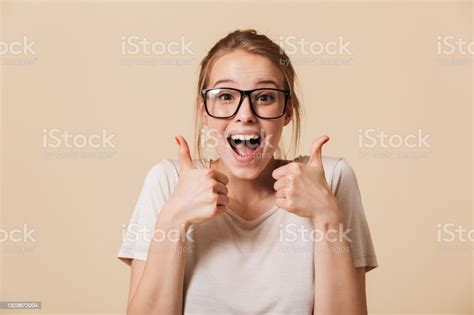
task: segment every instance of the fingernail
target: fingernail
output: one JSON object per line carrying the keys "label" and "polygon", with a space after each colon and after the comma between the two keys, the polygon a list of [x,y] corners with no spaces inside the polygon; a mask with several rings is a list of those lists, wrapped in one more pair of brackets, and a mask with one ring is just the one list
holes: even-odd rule
{"label": "fingernail", "polygon": [[176,135],[175,139],[178,145],[180,145],[179,139]]}
{"label": "fingernail", "polygon": [[330,138],[328,135],[327,138],[323,143],[324,144],[330,140]]}

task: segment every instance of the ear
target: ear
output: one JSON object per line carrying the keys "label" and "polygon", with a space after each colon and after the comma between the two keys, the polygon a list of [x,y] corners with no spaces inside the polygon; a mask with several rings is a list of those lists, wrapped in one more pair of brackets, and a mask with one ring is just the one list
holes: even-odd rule
{"label": "ear", "polygon": [[293,104],[291,99],[288,100],[288,101],[286,113],[285,112],[284,126],[286,126],[289,122],[290,124],[293,114]]}
{"label": "ear", "polygon": [[207,125],[208,123],[208,116],[206,111],[205,108],[202,98],[200,98],[199,101],[200,111],[201,119],[204,125]]}

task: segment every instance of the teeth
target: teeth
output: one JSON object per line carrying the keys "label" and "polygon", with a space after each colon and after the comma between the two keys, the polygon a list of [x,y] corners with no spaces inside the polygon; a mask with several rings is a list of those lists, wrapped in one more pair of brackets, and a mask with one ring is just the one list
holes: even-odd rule
{"label": "teeth", "polygon": [[237,135],[232,135],[231,138],[233,140],[237,140],[246,141],[252,139],[257,139],[260,137],[257,135],[241,135],[235,134]]}

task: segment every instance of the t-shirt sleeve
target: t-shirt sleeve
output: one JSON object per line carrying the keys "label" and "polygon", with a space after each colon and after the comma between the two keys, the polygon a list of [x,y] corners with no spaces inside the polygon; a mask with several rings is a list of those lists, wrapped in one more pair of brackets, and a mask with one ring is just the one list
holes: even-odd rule
{"label": "t-shirt sleeve", "polygon": [[337,162],[334,170],[333,183],[335,190],[335,195],[343,212],[345,229],[351,229],[347,234],[351,242],[349,242],[354,261],[355,267],[366,267],[366,272],[370,271],[378,266],[377,260],[371,235],[363,207],[358,183],[354,172],[350,165],[343,159]]}
{"label": "t-shirt sleeve", "polygon": [[176,181],[175,179],[174,168],[170,160],[164,159],[150,169],[146,176],[139,196],[129,222],[128,225],[123,227],[122,231],[122,242],[117,256],[122,261],[130,265],[132,259],[136,259],[146,261],[148,256],[148,250],[150,246],[153,232],[155,227],[156,220],[160,210],[170,196],[174,187]]}

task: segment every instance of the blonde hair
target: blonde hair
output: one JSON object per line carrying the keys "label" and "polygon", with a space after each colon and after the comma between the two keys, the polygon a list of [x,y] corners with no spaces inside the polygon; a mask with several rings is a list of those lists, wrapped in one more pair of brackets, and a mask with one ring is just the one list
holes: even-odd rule
{"label": "blonde hair", "polygon": [[[209,85],[209,79],[211,70],[214,63],[219,57],[237,50],[242,50],[249,53],[259,55],[267,58],[283,72],[285,88],[290,91],[291,109],[292,135],[290,148],[287,152],[295,155],[298,150],[301,126],[301,112],[300,103],[296,91],[296,87],[298,87],[296,74],[289,58],[280,46],[275,43],[265,35],[259,34],[251,28],[250,30],[237,30],[230,33],[215,44],[201,62],[200,66],[196,104],[195,123],[195,149],[197,157],[202,161],[202,136],[201,105],[202,101],[201,90]],[[286,159],[288,153],[281,149],[281,139],[276,151],[276,158],[282,158]]]}

